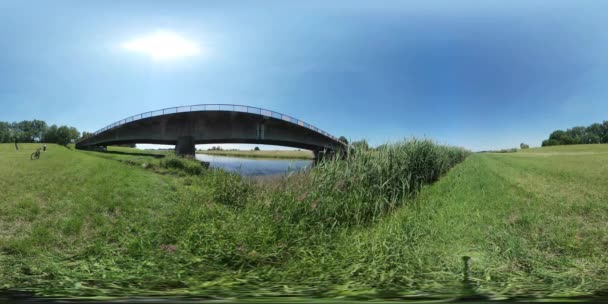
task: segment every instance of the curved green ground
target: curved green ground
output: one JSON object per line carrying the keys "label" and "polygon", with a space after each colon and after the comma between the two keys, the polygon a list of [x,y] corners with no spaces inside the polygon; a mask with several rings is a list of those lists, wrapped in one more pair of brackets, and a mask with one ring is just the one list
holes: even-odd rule
{"label": "curved green ground", "polygon": [[[525,294],[542,296],[589,294],[608,287],[608,145],[569,146],[532,149],[517,153],[472,155],[432,186],[425,187],[416,199],[377,222],[355,228],[339,229],[323,235],[297,235],[286,225],[274,226],[281,218],[259,214],[255,210],[231,208],[213,203],[219,187],[231,183],[225,193],[240,193],[238,181],[222,175],[200,178],[149,169],[160,161],[150,156],[115,155],[71,150],[54,145],[36,161],[29,160],[29,155],[39,144],[21,144],[21,151],[15,152],[14,145],[0,144],[0,288],[32,289],[42,294],[92,295],[115,294],[206,294],[230,296],[246,296],[286,294],[310,296],[397,296],[424,292],[452,295],[461,291],[462,256],[471,256],[470,279],[477,292],[492,296]],[[286,233],[294,243],[275,244]]]}

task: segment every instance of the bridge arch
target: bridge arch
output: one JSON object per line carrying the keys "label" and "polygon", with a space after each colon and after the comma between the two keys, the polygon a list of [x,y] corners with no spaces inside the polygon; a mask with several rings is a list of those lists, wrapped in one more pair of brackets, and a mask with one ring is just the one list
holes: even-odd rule
{"label": "bridge arch", "polygon": [[316,155],[322,151],[337,151],[347,146],[338,138],[312,125],[287,115],[277,112],[260,108],[241,105],[221,104],[200,104],[195,105],[175,107],[142,113],[121,120],[111,124],[95,132],[90,136],[80,139],[76,144],[77,149],[86,149],[101,146],[132,143],[167,144],[175,145],[177,155],[194,155],[196,144],[231,143],[270,144],[312,150]]}

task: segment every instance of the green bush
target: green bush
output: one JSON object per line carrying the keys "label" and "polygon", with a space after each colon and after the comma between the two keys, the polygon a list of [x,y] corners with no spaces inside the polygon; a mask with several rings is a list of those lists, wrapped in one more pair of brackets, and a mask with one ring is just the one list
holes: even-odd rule
{"label": "green bush", "polygon": [[214,201],[226,205],[239,207],[245,204],[251,191],[251,186],[249,182],[245,180],[239,175],[215,169],[209,171],[209,174],[205,176],[205,182],[211,190],[211,195]]}
{"label": "green bush", "polygon": [[191,175],[198,175],[205,171],[200,162],[192,159],[189,159],[176,156],[167,156],[160,161],[160,166],[167,169],[173,169],[181,171]]}

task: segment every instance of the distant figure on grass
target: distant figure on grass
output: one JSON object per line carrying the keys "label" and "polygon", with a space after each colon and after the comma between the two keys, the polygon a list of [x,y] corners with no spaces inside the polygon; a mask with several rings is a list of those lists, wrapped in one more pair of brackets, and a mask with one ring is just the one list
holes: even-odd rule
{"label": "distant figure on grass", "polygon": [[19,148],[18,145],[18,141],[16,137],[15,140],[15,148],[18,152]]}
{"label": "distant figure on grass", "polygon": [[47,146],[45,143],[43,146],[43,152],[46,152],[47,148]]}

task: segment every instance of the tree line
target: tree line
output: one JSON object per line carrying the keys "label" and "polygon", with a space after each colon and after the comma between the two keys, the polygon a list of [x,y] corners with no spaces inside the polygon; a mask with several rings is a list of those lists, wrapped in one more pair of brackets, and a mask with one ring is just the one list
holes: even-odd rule
{"label": "tree line", "polygon": [[608,143],[608,121],[604,121],[603,123],[595,123],[588,126],[587,127],[581,126],[574,127],[566,130],[557,130],[551,133],[549,139],[542,141],[542,146],[564,145],[579,144]]}
{"label": "tree line", "polygon": [[54,124],[49,127],[45,121],[34,119],[36,120],[26,120],[19,122],[12,122],[12,123],[0,121],[0,143],[10,143],[14,142],[27,143],[37,142],[54,143],[62,145],[66,145],[80,137],[80,133],[75,127],[65,126],[67,125],[58,126]]}

